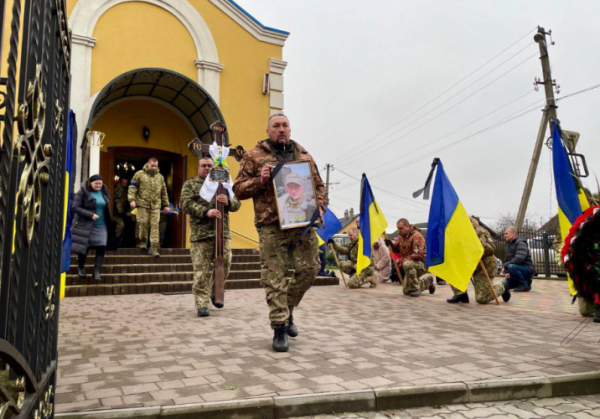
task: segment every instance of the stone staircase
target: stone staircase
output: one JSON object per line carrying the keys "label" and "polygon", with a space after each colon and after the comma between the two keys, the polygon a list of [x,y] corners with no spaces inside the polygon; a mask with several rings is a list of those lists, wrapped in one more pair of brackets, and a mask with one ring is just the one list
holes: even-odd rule
{"label": "stone staircase", "polygon": [[[115,252],[107,252],[101,272],[102,280],[94,282],[92,275],[94,260],[94,251],[89,253],[86,266],[86,278],[82,279],[77,276],[77,260],[75,255],[72,256],[71,265],[66,277],[66,297],[160,293],[191,292],[193,277],[192,263],[189,249],[160,249],[161,258],[150,257],[143,251],[139,249],[121,249]],[[232,265],[229,278],[225,285],[225,289],[240,289],[261,288],[260,275],[260,261],[258,251],[254,249],[233,249]],[[317,277],[314,286],[339,285],[339,278]]]}

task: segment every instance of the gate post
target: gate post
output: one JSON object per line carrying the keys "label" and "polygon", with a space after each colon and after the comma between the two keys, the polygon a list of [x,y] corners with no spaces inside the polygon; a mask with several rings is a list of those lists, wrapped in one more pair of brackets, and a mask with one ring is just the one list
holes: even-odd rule
{"label": "gate post", "polygon": [[543,249],[543,253],[544,267],[545,275],[547,278],[550,277],[550,256],[549,247],[548,236],[547,232],[544,231],[542,234]]}

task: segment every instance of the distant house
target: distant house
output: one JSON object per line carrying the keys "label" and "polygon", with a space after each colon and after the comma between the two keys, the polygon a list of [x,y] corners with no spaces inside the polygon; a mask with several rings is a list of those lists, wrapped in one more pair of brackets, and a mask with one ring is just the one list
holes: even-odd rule
{"label": "distant house", "polygon": [[354,209],[350,207],[350,210],[346,210],[343,218],[339,218],[340,224],[341,222],[342,227],[337,234],[347,234],[348,230],[353,227],[356,227],[356,220],[360,217],[360,213],[354,214]]}
{"label": "distant house", "polygon": [[558,230],[559,226],[559,221],[558,214],[554,216],[547,222],[537,231],[542,232],[551,233],[553,234]]}

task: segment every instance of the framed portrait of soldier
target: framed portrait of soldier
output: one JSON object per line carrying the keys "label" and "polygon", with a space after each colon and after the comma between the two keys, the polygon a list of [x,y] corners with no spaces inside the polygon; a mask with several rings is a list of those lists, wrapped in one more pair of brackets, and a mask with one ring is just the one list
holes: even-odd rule
{"label": "framed portrait of soldier", "polygon": [[304,227],[310,224],[312,218],[316,211],[318,211],[314,182],[311,169],[310,162],[297,161],[285,163],[273,178],[273,183],[276,196],[277,207],[281,229],[286,229]]}

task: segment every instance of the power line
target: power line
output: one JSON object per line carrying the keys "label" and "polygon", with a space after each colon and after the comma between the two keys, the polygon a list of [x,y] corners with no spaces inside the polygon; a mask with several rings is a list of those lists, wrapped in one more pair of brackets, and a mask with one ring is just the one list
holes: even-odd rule
{"label": "power line", "polygon": [[[445,114],[457,106],[463,103],[469,99],[483,90],[487,88],[502,78],[534,57],[538,55],[538,52],[537,52],[527,58],[498,77],[482,87],[463,99],[453,105],[422,124],[397,138],[393,139],[386,143],[378,145],[379,147],[383,147],[398,141],[402,139],[426,125],[427,125],[441,116]],[[343,166],[350,164],[359,159],[357,158],[354,159],[341,164]],[[428,115],[431,111],[430,111],[418,119],[417,120],[421,119],[423,117]],[[438,108],[436,106],[432,111]]]}
{"label": "power line", "polygon": [[[504,49],[499,53],[476,69],[428,102],[404,118],[385,130],[378,134],[366,142],[369,143],[406,120],[431,104],[474,74],[486,66],[518,43],[526,37],[532,32],[538,28],[536,27],[530,30],[516,41]],[[494,71],[501,66],[528,47],[533,44],[529,44],[528,46],[495,68]],[[451,99],[465,90],[481,79],[481,78],[471,84],[450,98]],[[346,153],[339,157],[339,160],[344,160],[349,153]],[[489,71],[484,77],[491,73]]]}

